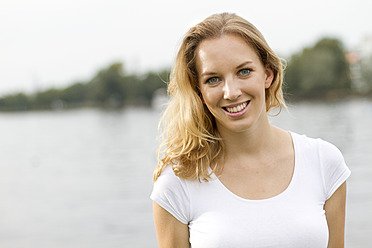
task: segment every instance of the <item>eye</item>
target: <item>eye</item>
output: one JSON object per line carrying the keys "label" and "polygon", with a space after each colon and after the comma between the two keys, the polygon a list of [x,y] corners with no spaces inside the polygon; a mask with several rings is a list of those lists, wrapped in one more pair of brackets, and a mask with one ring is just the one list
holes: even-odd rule
{"label": "eye", "polygon": [[215,84],[219,82],[220,81],[218,77],[213,77],[208,79],[207,78],[206,83],[211,84]]}
{"label": "eye", "polygon": [[251,70],[249,69],[243,69],[241,70],[237,73],[241,76],[246,76],[250,74]]}

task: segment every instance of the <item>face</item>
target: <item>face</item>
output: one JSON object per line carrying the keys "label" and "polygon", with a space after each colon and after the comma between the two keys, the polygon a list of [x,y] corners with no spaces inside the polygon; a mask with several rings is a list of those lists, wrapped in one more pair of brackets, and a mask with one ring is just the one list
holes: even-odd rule
{"label": "face", "polygon": [[265,101],[265,88],[270,87],[273,78],[273,74],[272,70],[264,66],[255,51],[241,38],[235,35],[224,35],[221,37],[202,41],[198,47],[196,63],[199,85],[204,103],[215,118],[218,130],[221,134],[225,131],[236,132],[242,132],[251,128],[254,126],[258,126],[267,120]]}

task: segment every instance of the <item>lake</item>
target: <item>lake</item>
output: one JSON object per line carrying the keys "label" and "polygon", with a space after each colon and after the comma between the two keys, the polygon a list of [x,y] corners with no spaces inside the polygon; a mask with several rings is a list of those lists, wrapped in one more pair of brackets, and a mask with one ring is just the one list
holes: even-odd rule
{"label": "lake", "polygon": [[[157,247],[152,215],[152,203],[149,197],[152,187],[152,171],[156,165],[157,133],[157,125],[161,113],[160,109],[142,108],[127,108],[122,110],[81,109],[77,110],[0,113],[0,248],[108,248],[125,247],[136,248]],[[349,100],[334,102],[300,102],[289,106],[289,112],[283,111],[279,116],[270,118],[272,123],[284,129],[314,137],[320,137],[336,145],[343,153],[352,174],[348,182],[346,233],[346,247],[360,248],[369,247],[372,230],[372,101],[364,100]]]}

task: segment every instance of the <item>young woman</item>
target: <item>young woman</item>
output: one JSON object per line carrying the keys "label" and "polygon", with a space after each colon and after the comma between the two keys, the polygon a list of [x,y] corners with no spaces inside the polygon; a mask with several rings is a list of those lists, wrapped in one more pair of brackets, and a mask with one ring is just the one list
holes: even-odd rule
{"label": "young woman", "polygon": [[259,31],[251,24],[237,15],[225,13],[211,16],[189,30],[184,39],[177,56],[168,89],[171,99],[161,121],[164,137],[160,152],[159,163],[154,174],[154,188],[152,194],[155,224],[159,247],[184,247],[203,248],[232,247],[339,248],[344,246],[344,237],[346,181],[350,173],[339,150],[335,146],[320,139],[314,139],[278,128],[268,123],[268,110],[285,106],[282,90],[283,71],[280,58],[272,51]]}

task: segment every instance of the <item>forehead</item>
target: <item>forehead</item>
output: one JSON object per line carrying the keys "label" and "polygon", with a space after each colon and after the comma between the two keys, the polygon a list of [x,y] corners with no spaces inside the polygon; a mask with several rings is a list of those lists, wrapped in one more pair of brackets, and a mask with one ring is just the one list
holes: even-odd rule
{"label": "forehead", "polygon": [[244,39],[237,35],[232,35],[224,35],[220,37],[211,39],[207,39],[201,42],[197,50],[196,58],[198,74],[211,70],[215,70],[223,68],[234,67],[243,63],[243,62],[250,61],[253,63],[260,64],[261,62],[256,52]]}

